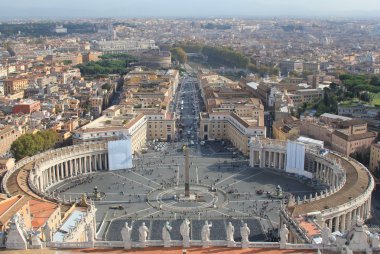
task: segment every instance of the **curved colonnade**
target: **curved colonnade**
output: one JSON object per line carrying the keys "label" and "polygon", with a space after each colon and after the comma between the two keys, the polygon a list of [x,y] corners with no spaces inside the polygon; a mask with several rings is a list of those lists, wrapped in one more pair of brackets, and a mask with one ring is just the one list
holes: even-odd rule
{"label": "curved colonnade", "polygon": [[[6,173],[2,181],[2,191],[5,193],[10,194],[7,188],[7,182],[11,175],[17,173],[16,171],[25,167],[31,167],[27,181],[30,189],[41,197],[45,197],[49,189],[62,181],[75,177],[96,171],[108,170],[108,147],[106,142],[92,142],[94,143],[89,143],[71,146],[48,151],[34,156],[25,158],[16,163],[14,167]],[[60,200],[56,200],[52,197],[47,196],[49,200],[61,201]]]}
{"label": "curved colonnade", "polygon": [[[305,170],[312,175],[312,181],[323,190],[308,197],[298,198],[294,201],[295,205],[287,211],[289,216],[295,218],[302,215],[311,214],[317,212],[321,212],[322,220],[333,232],[338,230],[342,232],[346,231],[350,226],[352,221],[358,217],[363,221],[371,217],[371,194],[374,188],[374,181],[370,173],[366,167],[358,162],[341,154],[331,151],[327,154],[321,154],[319,150],[307,146],[305,153]],[[287,158],[288,160],[286,141],[263,139],[257,139],[253,138],[250,144],[250,166],[254,167],[271,168],[286,172]],[[299,156],[297,155],[288,155],[291,156]]]}

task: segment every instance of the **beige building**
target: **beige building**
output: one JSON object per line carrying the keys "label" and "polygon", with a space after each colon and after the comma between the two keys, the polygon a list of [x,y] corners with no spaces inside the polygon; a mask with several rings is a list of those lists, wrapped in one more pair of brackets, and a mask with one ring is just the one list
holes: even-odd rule
{"label": "beige building", "polygon": [[3,154],[10,150],[11,145],[17,138],[21,136],[21,133],[12,126],[3,126],[5,127],[0,128],[0,154]]}
{"label": "beige building", "polygon": [[14,78],[10,79],[7,79],[3,81],[4,85],[4,94],[7,95],[15,94],[21,92],[27,88],[28,86],[28,80],[23,78]]}
{"label": "beige building", "polygon": [[244,155],[248,155],[249,151],[249,141],[251,137],[259,136],[266,137],[266,130],[265,126],[258,126],[257,122],[251,118],[245,118],[241,117],[234,113],[228,112],[216,112],[214,113],[201,113],[200,116],[200,132],[199,130],[200,139],[205,140],[230,140],[235,147],[241,151]]}
{"label": "beige building", "polygon": [[301,123],[300,134],[311,138],[323,141],[327,147],[344,154],[348,156],[356,152],[365,152],[369,148],[376,137],[377,133],[372,131],[368,131],[367,124],[365,121],[352,119],[351,118],[339,116],[331,114],[322,114],[319,119],[307,117]]}
{"label": "beige building", "polygon": [[294,106],[297,107],[301,106],[305,103],[313,103],[317,102],[322,99],[323,99],[324,93],[322,89],[301,89],[293,93],[285,93],[286,96],[292,101]]}
{"label": "beige building", "polygon": [[88,142],[103,140],[110,141],[119,139],[125,137],[130,137],[132,145],[133,152],[140,152],[146,145],[147,140],[157,139],[163,141],[170,141],[174,139],[175,135],[175,120],[172,114],[150,113],[129,114],[124,111],[119,109],[115,110],[106,110],[106,115],[104,115],[75,131],[73,137],[73,143],[78,144]]}
{"label": "beige building", "polygon": [[45,57],[45,61],[54,63],[61,62],[66,62],[66,61],[70,63],[70,65],[77,65],[82,63],[83,62],[82,57],[82,55],[78,53],[58,53],[60,54],[49,55]]}
{"label": "beige building", "polygon": [[375,172],[380,165],[380,144],[379,142],[371,145],[370,157],[370,161],[369,168],[371,172]]}
{"label": "beige building", "polygon": [[172,101],[179,82],[179,74],[177,70],[159,71],[144,71],[138,68],[124,76],[124,97],[122,100],[121,104],[129,105],[135,109],[154,109],[163,113],[168,113],[169,103]]}
{"label": "beige building", "polygon": [[273,138],[276,139],[285,141],[288,140],[293,140],[297,139],[300,135],[300,120],[294,117],[290,116],[285,118],[284,118],[277,121],[273,122],[272,128],[273,134]]}

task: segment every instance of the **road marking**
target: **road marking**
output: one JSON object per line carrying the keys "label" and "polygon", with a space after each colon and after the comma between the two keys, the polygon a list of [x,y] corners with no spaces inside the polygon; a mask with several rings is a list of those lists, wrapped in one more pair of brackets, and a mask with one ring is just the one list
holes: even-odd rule
{"label": "road marking", "polygon": [[157,184],[159,186],[160,186],[162,185],[144,176],[133,171],[130,171],[133,173],[146,179],[150,182]]}
{"label": "road marking", "polygon": [[116,176],[118,176],[132,182],[134,182],[141,185],[145,186],[151,189],[156,189],[152,187],[136,181],[130,179],[121,175],[111,172],[109,173]]}
{"label": "road marking", "polygon": [[258,175],[264,172],[263,170],[262,172],[260,172],[256,174],[250,176],[242,179],[233,183],[228,186],[230,186],[234,185],[242,181],[244,181],[250,178]]}
{"label": "road marking", "polygon": [[225,216],[230,217],[233,219],[236,219],[231,215],[223,213],[218,210],[212,210],[212,212],[216,212]]}
{"label": "road marking", "polygon": [[162,212],[160,210],[152,213],[138,218],[140,220],[146,217],[151,216],[160,212]]}
{"label": "road marking", "polygon": [[131,214],[135,213],[136,214],[140,213],[140,212],[148,210],[153,209],[153,207],[149,207],[144,209],[131,213]]}
{"label": "road marking", "polygon": [[240,213],[245,215],[250,216],[250,214],[246,213],[236,209],[234,209],[234,212]]}
{"label": "road marking", "polygon": [[198,170],[198,166],[196,166],[196,183],[198,184],[199,183]]}
{"label": "road marking", "polygon": [[179,165],[177,168],[177,182],[176,184],[178,187],[179,183]]}
{"label": "road marking", "polygon": [[222,180],[216,183],[215,185],[221,184],[223,182],[241,173],[249,169],[249,168],[242,170],[226,178],[225,178]]}

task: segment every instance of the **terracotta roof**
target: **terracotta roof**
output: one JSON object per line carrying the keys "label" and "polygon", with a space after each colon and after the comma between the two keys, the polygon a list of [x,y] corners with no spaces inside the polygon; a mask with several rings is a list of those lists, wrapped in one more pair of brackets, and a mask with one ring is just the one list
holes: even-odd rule
{"label": "terracotta roof", "polygon": [[50,217],[55,211],[57,209],[60,207],[56,204],[31,199],[29,202],[31,217],[32,215],[32,219],[31,223],[33,228],[39,228],[43,226]]}
{"label": "terracotta roof", "polygon": [[13,215],[21,209],[28,201],[26,197],[22,195],[17,195],[2,201],[0,201],[0,223],[2,224],[6,223],[9,219],[11,219]]}

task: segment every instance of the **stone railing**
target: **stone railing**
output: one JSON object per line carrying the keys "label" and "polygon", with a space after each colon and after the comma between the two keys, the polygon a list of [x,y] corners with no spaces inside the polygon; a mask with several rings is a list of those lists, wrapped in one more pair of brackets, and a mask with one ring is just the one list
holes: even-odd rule
{"label": "stone railing", "polygon": [[[61,249],[74,249],[95,247],[96,248],[123,248],[125,244],[121,241],[95,241],[94,245],[89,242],[52,242],[47,244],[47,247]],[[324,246],[316,244],[293,244],[287,243],[283,245],[277,242],[251,242],[247,245],[251,248],[278,249],[284,249],[307,250],[317,250],[322,248],[334,251],[338,249],[336,246]],[[161,240],[147,240],[144,244],[145,247],[164,247],[164,242]],[[211,240],[208,245],[211,247],[227,247],[228,243],[227,241],[219,240]],[[183,242],[179,240],[174,240],[170,241],[170,247],[179,247],[183,246]],[[203,246],[203,242],[200,240],[190,240],[190,246],[197,247]],[[132,242],[132,248],[142,248],[141,242]],[[235,242],[235,247],[241,248],[242,246],[241,242]]]}

